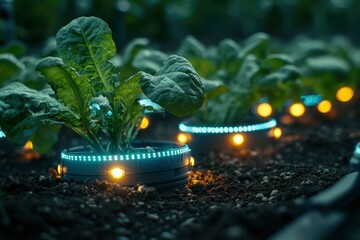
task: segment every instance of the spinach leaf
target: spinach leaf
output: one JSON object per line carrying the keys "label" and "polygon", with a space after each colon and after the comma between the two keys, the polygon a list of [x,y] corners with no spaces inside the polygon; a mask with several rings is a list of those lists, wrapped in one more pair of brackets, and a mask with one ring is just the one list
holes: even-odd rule
{"label": "spinach leaf", "polygon": [[164,66],[157,72],[155,76],[152,76],[148,74],[143,74],[141,86],[144,93],[149,99],[156,103],[157,103],[171,113],[178,116],[184,116],[192,113],[202,105],[203,101],[204,87],[200,78],[187,60],[181,57],[172,54],[164,63]]}

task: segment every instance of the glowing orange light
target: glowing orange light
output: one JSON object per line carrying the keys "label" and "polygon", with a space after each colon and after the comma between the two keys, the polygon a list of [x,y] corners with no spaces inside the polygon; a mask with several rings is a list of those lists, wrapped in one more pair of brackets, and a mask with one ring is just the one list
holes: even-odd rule
{"label": "glowing orange light", "polygon": [[349,87],[346,86],[341,88],[336,92],[336,98],[341,102],[347,102],[351,100],[353,98],[354,94],[354,90]]}
{"label": "glowing orange light", "polygon": [[242,144],[243,144],[244,140],[244,139],[243,135],[240,134],[236,134],[232,136],[232,140],[233,144],[238,146]]}
{"label": "glowing orange light", "polygon": [[189,140],[187,135],[183,133],[179,133],[181,134],[178,134],[177,138],[178,142],[183,143],[184,144],[188,142],[188,140]]}
{"label": "glowing orange light", "polygon": [[327,113],[331,110],[332,106],[331,102],[327,100],[324,100],[320,102],[317,106],[318,111],[322,113]]}
{"label": "glowing orange light", "polygon": [[195,164],[195,159],[191,156],[189,160],[189,162],[190,166],[194,166]]}
{"label": "glowing orange light", "polygon": [[143,118],[140,124],[140,129],[145,129],[149,126],[150,122],[148,118],[147,117],[143,117]]}
{"label": "glowing orange light", "polygon": [[58,164],[57,169],[58,174],[61,175],[63,171],[62,170],[62,165],[60,164]]}
{"label": "glowing orange light", "polygon": [[272,109],[271,105],[267,103],[262,103],[258,105],[256,110],[257,110],[258,115],[262,117],[269,117],[272,113],[273,110]]}
{"label": "glowing orange light", "polygon": [[29,150],[33,149],[33,143],[31,141],[27,141],[25,145],[23,147],[24,150]]}
{"label": "glowing orange light", "polygon": [[273,137],[277,139],[278,139],[282,136],[282,132],[281,128],[277,127],[273,129]]}
{"label": "glowing orange light", "polygon": [[295,117],[301,117],[305,112],[305,106],[301,103],[295,103],[291,105],[289,109],[290,114]]}
{"label": "glowing orange light", "polygon": [[116,167],[114,169],[113,167],[110,171],[111,176],[115,179],[119,179],[123,177],[124,177],[125,173],[125,172],[122,168]]}

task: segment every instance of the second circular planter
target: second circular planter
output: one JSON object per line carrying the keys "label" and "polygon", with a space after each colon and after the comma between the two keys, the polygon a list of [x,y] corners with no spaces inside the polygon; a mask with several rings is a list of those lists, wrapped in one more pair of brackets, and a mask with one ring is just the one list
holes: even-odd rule
{"label": "second circular planter", "polygon": [[276,138],[281,138],[281,129],[276,127],[277,123],[275,119],[268,119],[255,117],[249,119],[241,124],[229,126],[211,125],[200,124],[193,119],[180,123],[179,128],[181,132],[178,136],[178,142],[187,142],[196,153],[202,153],[214,150],[219,150],[241,148],[251,148],[260,147],[271,143]]}

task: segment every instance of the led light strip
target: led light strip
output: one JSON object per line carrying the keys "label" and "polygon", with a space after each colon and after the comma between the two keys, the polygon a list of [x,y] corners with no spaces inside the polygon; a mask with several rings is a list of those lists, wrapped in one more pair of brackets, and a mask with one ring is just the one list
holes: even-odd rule
{"label": "led light strip", "polygon": [[0,130],[0,138],[5,138],[6,136],[4,132]]}
{"label": "led light strip", "polygon": [[300,98],[305,106],[315,106],[323,100],[323,97],[321,95],[317,94],[312,94],[314,95],[305,95],[300,97]]}
{"label": "led light strip", "polygon": [[250,132],[263,130],[267,129],[271,129],[277,125],[277,123],[275,119],[271,119],[270,121],[262,123],[249,125],[238,126],[232,127],[234,126],[216,127],[211,127],[189,126],[185,125],[187,124],[181,123],[179,125],[179,129],[184,132],[193,133],[214,134],[229,133]]}
{"label": "led light strip", "polygon": [[63,151],[61,154],[61,159],[65,160],[76,161],[87,161],[91,162],[108,161],[123,161],[142,160],[158,158],[173,156],[182,155],[182,154],[190,152],[190,148],[186,145],[181,148],[177,149],[173,149],[165,151],[154,152],[148,153],[139,153],[119,155],[92,155],[76,154],[68,153],[67,151]]}

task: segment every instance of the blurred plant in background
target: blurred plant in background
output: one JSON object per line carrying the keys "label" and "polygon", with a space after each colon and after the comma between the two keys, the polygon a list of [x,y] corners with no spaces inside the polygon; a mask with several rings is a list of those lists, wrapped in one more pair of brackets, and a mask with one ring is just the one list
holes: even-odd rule
{"label": "blurred plant in background", "polygon": [[345,34],[354,41],[360,41],[360,37],[357,33],[357,24],[360,20],[360,0],[260,0],[256,1],[250,0],[226,0],[222,1],[184,0],[76,0],[0,0],[0,44],[12,40],[14,36],[32,45],[37,46],[50,36],[54,35],[57,29],[76,17],[94,15],[106,20],[112,29],[119,48],[123,50],[124,43],[137,37],[148,37],[150,41],[160,43],[166,49],[179,45],[179,40],[190,34],[195,36],[203,42],[213,44],[226,37],[239,39],[261,31],[285,40],[302,33],[318,38],[325,38],[335,34]]}

